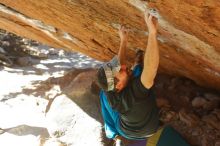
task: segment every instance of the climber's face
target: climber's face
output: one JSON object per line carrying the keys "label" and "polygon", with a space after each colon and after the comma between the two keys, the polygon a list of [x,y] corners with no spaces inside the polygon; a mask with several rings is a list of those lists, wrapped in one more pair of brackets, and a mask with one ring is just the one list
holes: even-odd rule
{"label": "climber's face", "polygon": [[119,92],[127,86],[131,72],[124,64],[123,67],[122,65],[120,71],[116,73],[114,77],[115,87],[116,91]]}

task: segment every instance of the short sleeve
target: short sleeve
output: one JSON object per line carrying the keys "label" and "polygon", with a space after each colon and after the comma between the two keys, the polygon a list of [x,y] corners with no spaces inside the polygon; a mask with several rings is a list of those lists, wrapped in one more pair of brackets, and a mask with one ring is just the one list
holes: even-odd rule
{"label": "short sleeve", "polygon": [[135,82],[136,82],[137,87],[137,91],[142,92],[144,94],[148,94],[148,93],[150,89],[148,89],[142,84],[140,76],[139,78],[137,78]]}

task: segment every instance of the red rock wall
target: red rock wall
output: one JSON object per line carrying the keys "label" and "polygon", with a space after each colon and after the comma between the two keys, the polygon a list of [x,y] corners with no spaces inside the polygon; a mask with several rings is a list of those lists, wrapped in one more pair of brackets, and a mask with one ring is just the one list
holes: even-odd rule
{"label": "red rock wall", "polygon": [[107,60],[117,53],[119,46],[119,38],[117,32],[120,24],[125,24],[131,29],[128,48],[128,61],[133,59],[135,48],[145,49],[147,44],[147,30],[143,18],[143,11],[145,8],[154,7],[158,9],[159,15],[159,21],[160,25],[158,38],[159,42],[161,56],[160,61],[160,72],[165,72],[169,74],[184,76],[192,79],[201,85],[220,90],[220,37],[220,1],[214,0],[150,0],[146,1],[132,0],[83,0],[63,1],[55,0],[51,1],[47,0],[42,1],[30,0],[0,0],[1,5],[0,10],[0,28],[16,33],[22,36],[28,37],[55,47],[64,48],[70,50],[76,50],[100,60]]}

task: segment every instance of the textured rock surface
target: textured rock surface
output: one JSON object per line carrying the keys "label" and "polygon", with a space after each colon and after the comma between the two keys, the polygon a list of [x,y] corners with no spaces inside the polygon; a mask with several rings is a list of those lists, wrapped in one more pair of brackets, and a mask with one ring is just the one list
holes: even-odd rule
{"label": "textured rock surface", "polygon": [[[72,52],[66,52],[62,50],[54,50],[45,46],[39,45],[35,42],[29,42],[29,40],[14,38],[13,42],[18,45],[13,46],[10,41],[8,47],[3,50],[10,56],[16,54],[13,48],[20,48],[25,44],[26,44],[24,48],[30,48],[34,47],[44,51],[46,54],[48,51],[48,58],[37,58],[31,54],[28,56],[33,64],[29,64],[28,66],[19,65],[18,63],[10,68],[0,65],[0,76],[5,78],[0,78],[1,87],[0,92],[0,146],[13,146],[17,145],[28,146],[84,146],[92,145],[97,146],[103,146],[105,141],[103,137],[101,115],[98,102],[99,100],[98,96],[91,93],[90,87],[93,80],[91,76],[96,72],[95,69],[83,69],[86,68],[93,68],[100,63],[99,62],[81,54]],[[22,53],[15,56],[19,59],[23,55]],[[10,36],[6,38],[13,38],[13,36]],[[75,89],[70,90],[71,86]]]}
{"label": "textured rock surface", "polygon": [[220,9],[220,1],[212,0],[149,0],[142,1],[136,0],[110,0],[106,1],[96,0],[67,0],[63,1],[55,0],[51,1],[21,0],[12,1],[8,0],[0,0],[0,27],[23,36],[31,38],[55,47],[64,48],[71,50],[76,50],[100,60],[107,60],[117,53],[119,42],[117,31],[121,24],[127,24],[130,28],[131,32],[129,41],[128,60],[132,59],[136,47],[145,49],[147,40],[147,31],[143,19],[142,12],[144,8],[155,7],[159,10],[159,21],[160,25],[159,32],[159,37],[161,57],[160,66],[160,72],[165,72],[174,75],[181,75],[192,79],[199,84],[220,90]]}

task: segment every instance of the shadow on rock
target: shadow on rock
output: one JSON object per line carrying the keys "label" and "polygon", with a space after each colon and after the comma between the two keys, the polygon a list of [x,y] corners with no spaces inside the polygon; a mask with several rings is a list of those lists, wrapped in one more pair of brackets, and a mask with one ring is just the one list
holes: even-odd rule
{"label": "shadow on rock", "polygon": [[2,129],[1,130],[2,132],[0,133],[5,133],[5,132],[19,136],[31,135],[38,136],[40,135],[41,137],[48,138],[49,136],[49,134],[47,128],[41,127],[37,127],[26,125],[20,125],[18,126],[10,128]]}

